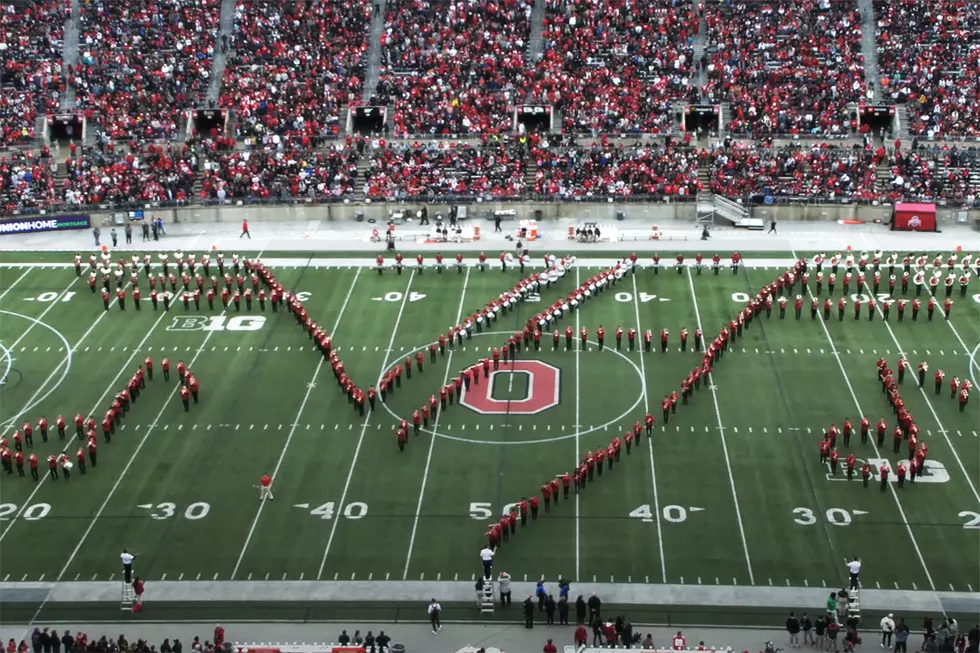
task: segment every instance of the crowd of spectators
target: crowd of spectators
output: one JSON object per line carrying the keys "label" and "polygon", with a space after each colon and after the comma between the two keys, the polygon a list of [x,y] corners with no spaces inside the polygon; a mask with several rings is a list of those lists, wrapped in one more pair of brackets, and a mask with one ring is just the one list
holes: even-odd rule
{"label": "crowd of spectators", "polygon": [[886,94],[892,102],[907,103],[908,129],[911,134],[939,138],[980,137],[980,109],[977,102],[980,97],[980,4],[969,0],[875,0],[874,6],[878,23],[878,62]]}
{"label": "crowd of spectators", "polygon": [[747,146],[718,147],[701,152],[702,165],[709,167],[710,191],[734,199],[742,199],[760,196],[764,197],[830,201],[843,200],[871,200],[876,198],[877,165],[879,160],[873,151],[859,147],[839,147],[823,144],[810,147],[793,146],[778,148]]}
{"label": "crowd of spectators", "polygon": [[11,216],[17,211],[42,208],[55,200],[56,194],[52,165],[55,161],[50,157],[42,158],[30,150],[12,150],[0,156],[0,216]]}
{"label": "crowd of spectators", "polygon": [[628,198],[638,196],[654,199],[674,197],[695,196],[700,189],[698,177],[698,153],[690,148],[666,147],[660,144],[621,146],[595,143],[590,146],[568,147],[533,147],[530,153],[536,167],[533,191],[536,195],[564,199],[606,197]]}
{"label": "crowd of spectators", "polygon": [[67,11],[66,4],[58,0],[24,0],[20,2],[5,2],[0,5],[0,147],[34,141],[36,137],[36,123],[38,115],[57,109],[64,84],[62,79],[63,29]]}
{"label": "crowd of spectators", "polygon": [[[59,630],[46,627],[35,627],[28,640],[22,640],[18,643],[13,638],[7,642],[6,649],[9,653],[60,653],[63,649],[64,653],[157,653],[183,653],[185,646],[179,639],[166,639],[157,647],[142,639],[129,640],[123,633],[114,638],[105,636],[90,638],[87,633],[79,631],[74,633],[70,629]],[[215,628],[214,642],[208,641],[201,641],[200,637],[195,637],[186,646],[188,653],[211,653],[215,651],[231,650],[224,638],[224,629],[219,624]]]}
{"label": "crowd of spectators", "polygon": [[483,197],[491,197],[504,199],[520,197],[524,187],[526,158],[515,148],[499,145],[474,146],[446,141],[435,144],[391,144],[375,149],[369,166],[365,171],[364,195],[369,198],[392,199]]}
{"label": "crowd of spectators", "polygon": [[102,150],[87,150],[79,157],[70,157],[65,161],[66,177],[60,196],[62,203],[69,205],[95,205],[108,202],[117,203],[157,202],[186,203],[192,194],[197,165],[197,155],[186,145],[157,145],[150,143],[128,147],[115,147]]}
{"label": "crowd of spectators", "polygon": [[302,200],[327,201],[352,198],[357,180],[357,161],[359,157],[357,149],[338,144],[324,152],[317,152],[287,148],[275,150],[209,152],[204,156],[201,174],[200,198],[205,201],[239,200],[248,202]]}
{"label": "crowd of spectators", "polygon": [[530,101],[554,105],[562,115],[562,128],[567,133],[599,134],[662,133],[672,130],[672,101],[692,101],[697,99],[697,85],[692,78],[695,66],[693,45],[698,31],[698,16],[691,0],[547,0],[544,30],[544,53],[534,67],[527,88]]}
{"label": "crowd of spectators", "polygon": [[967,205],[976,205],[980,192],[980,153],[973,147],[966,149],[929,146],[907,151],[896,151],[888,160],[890,175],[886,185],[882,184],[882,199],[888,201],[925,201],[950,202]]}
{"label": "crowd of spectators", "polygon": [[382,39],[382,68],[376,92],[377,101],[393,107],[394,136],[492,134],[508,132],[512,129],[514,105],[522,103],[521,87],[526,73],[525,54],[530,36],[530,20],[534,0],[389,0]]}
{"label": "crowd of spectators", "polygon": [[251,138],[262,140],[271,133],[289,139],[336,136],[344,127],[340,122],[341,108],[359,97],[364,71],[364,59],[368,48],[367,35],[371,11],[369,1],[357,0],[352,3],[339,0],[301,0],[285,3],[268,0],[240,0],[236,8],[232,41],[233,53],[224,72],[220,106],[236,110],[238,139]]}
{"label": "crowd of spectators", "polygon": [[82,4],[79,44],[79,62],[69,74],[68,83],[75,86],[77,105],[87,110],[86,119],[115,140],[134,138],[146,139],[168,139],[176,135],[182,110],[202,104],[207,91],[220,13],[220,0],[91,0]]}
{"label": "crowd of spectators", "polygon": [[703,95],[712,103],[730,101],[732,118],[728,128],[733,133],[762,137],[773,134],[847,135],[852,127],[847,104],[862,100],[867,92],[861,50],[861,18],[854,0],[781,0],[763,3],[741,0],[735,3],[713,1],[707,4],[705,17],[708,28],[707,82]]}

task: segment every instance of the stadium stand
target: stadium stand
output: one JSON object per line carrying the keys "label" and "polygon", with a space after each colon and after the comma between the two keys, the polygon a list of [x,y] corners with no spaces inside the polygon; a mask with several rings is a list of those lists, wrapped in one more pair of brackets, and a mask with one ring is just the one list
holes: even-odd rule
{"label": "stadium stand", "polygon": [[316,146],[320,139],[337,137],[345,126],[341,121],[342,108],[359,96],[363,75],[363,61],[366,50],[370,5],[363,0],[352,3],[329,0],[314,2],[279,3],[268,0],[240,0],[236,7],[233,43],[234,55],[224,71],[220,107],[235,109],[235,136],[258,145],[277,145],[283,139],[305,147]]}
{"label": "stadium stand", "polygon": [[206,202],[213,201],[241,200],[246,202],[309,200],[323,202],[351,198],[357,179],[357,149],[339,145],[322,152],[294,149],[255,151],[232,151],[208,153],[204,156],[200,184],[200,198]]}
{"label": "stadium stand", "polygon": [[706,6],[709,58],[704,96],[712,103],[730,101],[732,117],[727,129],[732,133],[759,138],[774,134],[805,134],[826,137],[846,136],[851,130],[848,105],[865,97],[864,61],[861,52],[861,19],[854,0],[805,0],[801,2],[782,1],[774,3],[746,2],[731,3],[712,0]]}
{"label": "stadium stand", "polygon": [[980,5],[969,0],[873,0],[879,27],[878,44],[878,60],[887,94],[892,102],[906,103],[910,134],[932,138],[980,138],[980,112],[977,101],[980,88]]}
{"label": "stadium stand", "polygon": [[702,188],[698,178],[698,156],[696,151],[688,148],[667,148],[660,144],[644,144],[611,146],[596,143],[586,147],[533,148],[530,154],[536,168],[533,192],[537,198],[562,199],[595,197],[640,198],[651,200],[692,197]]}
{"label": "stadium stand", "polygon": [[102,139],[118,140],[141,139],[174,139],[181,123],[181,110],[203,103],[211,67],[220,8],[220,0],[93,0],[83,4],[81,14],[79,63],[69,74],[68,82],[76,88],[78,106],[84,109],[87,123],[98,127]]}
{"label": "stadium stand", "polygon": [[64,204],[70,206],[96,205],[108,202],[127,204],[138,202],[165,202],[180,205],[186,203],[192,191],[197,164],[196,157],[188,147],[173,144],[161,145],[150,143],[144,146],[134,145],[130,148],[121,147],[85,153],[77,158],[70,157],[65,161],[66,175],[60,197]]}
{"label": "stadium stand", "polygon": [[0,6],[0,147],[34,141],[37,137],[36,126],[38,116],[57,109],[64,86],[61,73],[63,29],[66,11],[64,3],[56,0],[5,2]]}
{"label": "stadium stand", "polygon": [[818,199],[826,201],[846,200],[870,200],[875,198],[877,173],[877,161],[873,153],[858,147],[836,147],[825,143],[806,147],[767,148],[752,146],[717,147],[703,154],[704,162],[710,169],[710,190],[732,199],[747,199],[757,195],[808,201]]}
{"label": "stadium stand", "polygon": [[659,134],[672,132],[672,102],[694,101],[697,97],[697,85],[692,80],[695,63],[693,45],[698,29],[698,18],[691,0],[654,0],[637,4],[621,0],[546,0],[543,57],[535,64],[527,98],[535,102],[552,104],[562,117],[561,126],[566,133],[593,134]]}
{"label": "stadium stand", "polygon": [[393,107],[393,135],[397,137],[484,134],[497,134],[510,131],[513,119],[513,105],[520,100],[519,88],[525,75],[524,56],[530,34],[531,0],[389,0],[382,43],[382,68],[375,94],[378,102]]}

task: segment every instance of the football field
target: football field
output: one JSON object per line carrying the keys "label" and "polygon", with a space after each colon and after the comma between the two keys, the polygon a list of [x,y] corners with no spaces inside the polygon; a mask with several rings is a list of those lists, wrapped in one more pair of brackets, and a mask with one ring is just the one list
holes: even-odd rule
{"label": "football field", "polygon": [[[480,569],[477,553],[501,513],[628,429],[649,411],[657,417],[654,433],[578,493],[562,499],[504,543],[495,565],[519,580],[562,575],[584,582],[840,587],[846,557],[862,556],[866,588],[975,591],[980,572],[980,404],[975,396],[961,413],[948,388],[950,378],[980,380],[980,288],[974,278],[964,298],[956,288],[951,319],[919,317],[852,316],[850,290],[845,318],[811,319],[807,296],[803,314],[757,318],[713,369],[710,380],[664,424],[659,404],[701,359],[692,336],[682,352],[678,333],[701,327],[708,342],[758,290],[786,269],[794,255],[786,251],[777,258],[748,259],[741,270],[639,269],[562,319],[576,334],[571,348],[553,347],[549,328],[540,343],[469,389],[462,405],[449,406],[399,452],[393,429],[463,369],[476,364],[537,312],[603,269],[608,262],[583,258],[553,285],[429,362],[363,418],[355,411],[303,327],[285,310],[182,306],[153,310],[141,268],[142,310],[104,305],[70,264],[70,257],[21,255],[0,268],[0,423],[7,438],[23,423],[64,415],[69,422],[67,439],[33,437],[43,480],[0,473],[0,582],[119,580],[119,551],[136,552],[139,576],[153,580],[470,580]],[[279,283],[298,294],[312,318],[325,328],[355,385],[365,388],[521,280],[518,269],[434,268],[377,271],[370,259],[292,258],[278,254],[264,257]],[[885,418],[890,427],[883,448],[855,437],[849,445],[860,461],[895,464],[908,456],[891,452],[895,417],[877,380],[876,360],[884,356],[894,370],[900,356],[930,365],[923,388],[910,371],[900,389],[929,449],[929,467],[915,483],[861,486],[819,462],[818,445],[829,424]],[[98,465],[67,480],[47,478],[47,455],[82,447],[70,422],[76,412],[100,420],[112,399],[146,357],[153,357],[156,372],[109,444],[98,439]],[[201,383],[201,402],[183,409],[175,374],[164,382],[158,361],[185,362]],[[654,333],[653,350],[615,346],[615,327]],[[257,484],[263,473],[273,476],[275,501],[259,502]],[[933,371],[947,374],[940,394],[933,393]],[[661,352],[658,333],[670,329],[669,351]],[[598,349],[595,331],[606,329],[605,350]],[[583,327],[590,333],[584,349],[577,334]]]}

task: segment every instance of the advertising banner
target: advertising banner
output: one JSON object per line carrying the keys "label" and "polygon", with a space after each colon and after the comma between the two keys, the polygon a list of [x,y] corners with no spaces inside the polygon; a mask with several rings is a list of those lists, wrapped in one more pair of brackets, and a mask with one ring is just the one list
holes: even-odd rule
{"label": "advertising banner", "polygon": [[67,215],[58,217],[38,216],[15,218],[8,218],[0,220],[0,235],[8,235],[12,234],[87,229],[91,227],[91,220],[89,215]]}

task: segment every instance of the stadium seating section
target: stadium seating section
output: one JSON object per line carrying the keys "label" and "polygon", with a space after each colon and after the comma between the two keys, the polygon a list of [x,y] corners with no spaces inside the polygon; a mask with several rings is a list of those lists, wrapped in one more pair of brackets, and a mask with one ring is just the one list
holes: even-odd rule
{"label": "stadium seating section", "polygon": [[[861,202],[921,199],[976,207],[980,190],[980,153],[969,143],[878,147],[859,143],[851,112],[869,97],[857,0],[778,0],[766,3],[723,0],[402,0],[341,2],[337,0],[237,0],[230,32],[220,33],[221,0],[87,0],[80,4],[78,61],[65,66],[63,41],[72,4],[50,0],[16,0],[0,7],[0,215],[107,204],[393,200],[416,201],[493,199],[680,200],[706,190],[739,200]],[[903,129],[916,138],[980,141],[980,4],[966,0],[874,0],[877,57],[883,100],[905,106]],[[690,102],[725,103],[726,144],[709,146],[677,131],[678,109]],[[68,158],[38,146],[38,131],[45,114],[76,109],[85,115],[89,138],[83,147],[80,133]],[[387,106],[390,120],[384,138],[344,138],[349,109],[366,102]],[[554,126],[564,137],[511,133],[516,105],[545,103],[554,107]],[[208,97],[232,111],[229,133],[187,134],[187,109],[207,106]],[[367,68],[372,37],[379,53],[376,86]],[[211,79],[217,52],[228,56],[220,79]],[[807,136],[790,147],[770,139]]]}

